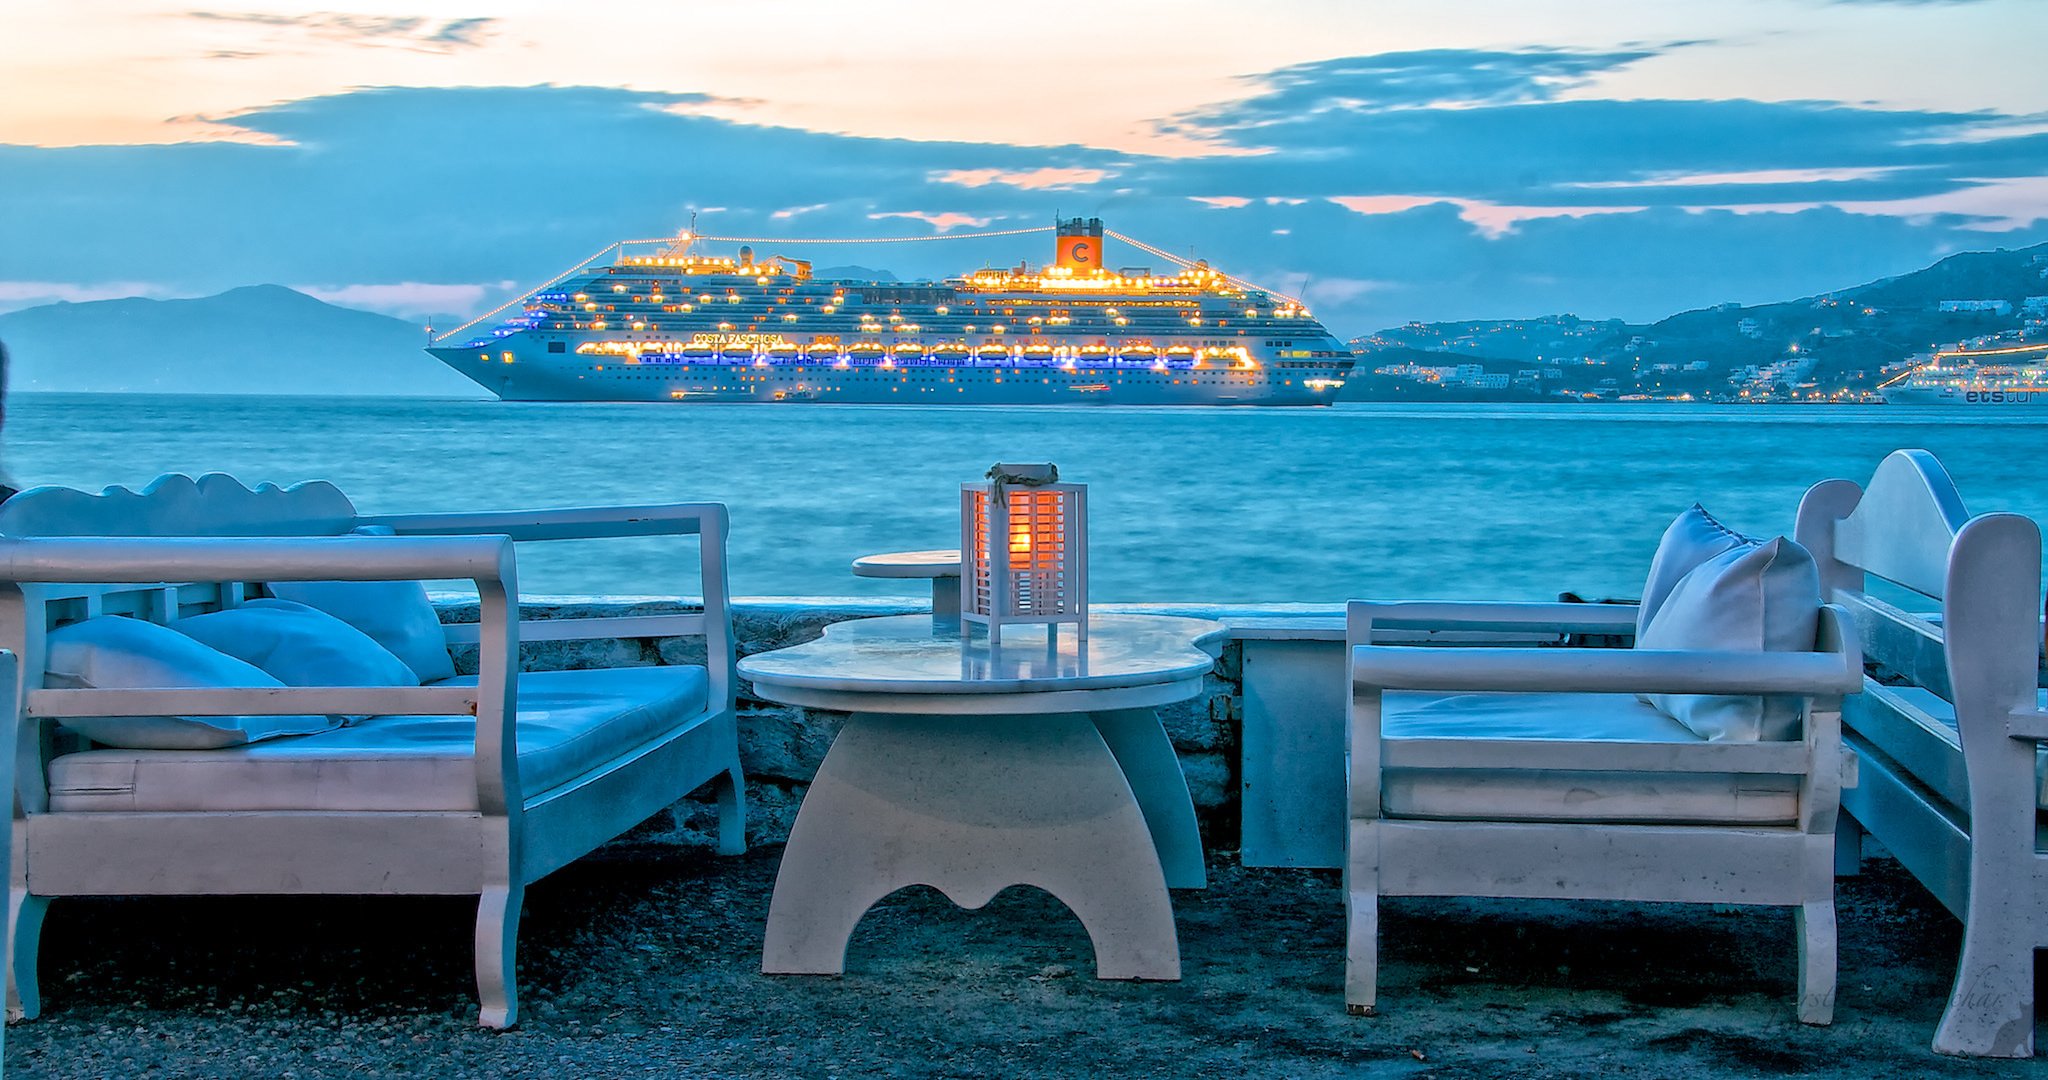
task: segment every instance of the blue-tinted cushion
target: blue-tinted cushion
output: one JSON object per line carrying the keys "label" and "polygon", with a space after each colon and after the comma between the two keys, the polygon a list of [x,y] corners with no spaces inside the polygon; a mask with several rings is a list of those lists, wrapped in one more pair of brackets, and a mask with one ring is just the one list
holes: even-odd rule
{"label": "blue-tinted cushion", "polygon": [[409,666],[369,636],[345,622],[316,608],[285,600],[257,598],[238,607],[176,620],[169,627],[217,651],[251,664],[289,686],[418,686],[418,679]]}
{"label": "blue-tinted cushion", "polygon": [[[128,617],[104,616],[59,628],[49,633],[44,685],[56,689],[146,689],[278,687],[284,684],[254,666],[221,653],[167,627]],[[323,715],[284,715],[280,716],[131,716],[68,718],[61,723],[100,744],[133,749],[205,749],[229,747],[276,737],[323,731],[339,725],[339,719]]]}
{"label": "blue-tinted cushion", "polygon": [[[1782,537],[1762,543],[1745,544],[1707,560],[1679,580],[1636,645],[1643,649],[1804,652],[1815,648],[1821,599],[1816,561],[1801,545]],[[1799,739],[1801,698],[1793,696],[1693,695],[1647,695],[1646,700],[1705,739],[1716,742]]]}
{"label": "blue-tinted cushion", "polygon": [[1735,548],[1755,541],[1719,522],[1697,502],[1674,519],[1663,534],[1650,566],[1638,611],[1636,631],[1638,638],[1647,630],[1654,616],[1678,582],[1701,563]]}

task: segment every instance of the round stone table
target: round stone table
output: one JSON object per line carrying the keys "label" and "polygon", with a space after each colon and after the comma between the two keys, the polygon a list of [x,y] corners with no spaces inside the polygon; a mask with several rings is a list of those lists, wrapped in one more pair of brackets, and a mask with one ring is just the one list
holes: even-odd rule
{"label": "round stone table", "polygon": [[933,615],[937,618],[957,617],[960,611],[960,571],[961,551],[954,549],[887,553],[864,556],[851,563],[854,576],[873,578],[930,578],[931,582]]}
{"label": "round stone table", "polygon": [[1042,888],[1074,911],[1091,937],[1099,979],[1174,980],[1181,974],[1169,887],[1204,887],[1206,880],[1192,800],[1154,707],[1198,695],[1226,632],[1219,622],[1166,616],[1096,615],[1082,640],[1071,627],[1005,626],[1003,643],[992,647],[981,627],[964,634],[959,621],[912,615],[832,623],[817,641],[744,658],[738,666],[760,697],[788,704],[850,712],[801,804],[783,855],[768,916],[762,971],[773,974],[840,974],[852,929],[875,902],[909,885],[930,885],[966,909],[980,908],[1008,885]]}

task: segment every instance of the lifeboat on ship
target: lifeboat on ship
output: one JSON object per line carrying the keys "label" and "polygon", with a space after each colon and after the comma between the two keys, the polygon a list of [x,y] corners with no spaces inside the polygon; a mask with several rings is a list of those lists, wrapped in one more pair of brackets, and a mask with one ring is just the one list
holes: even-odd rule
{"label": "lifeboat on ship", "polygon": [[1165,350],[1165,356],[1169,361],[1182,362],[1192,362],[1196,360],[1197,354],[1194,348],[1187,346],[1171,346]]}
{"label": "lifeboat on ship", "polygon": [[785,343],[778,343],[767,347],[766,354],[771,360],[780,361],[787,361],[796,359],[802,353],[797,345]]}
{"label": "lifeboat on ship", "polygon": [[716,350],[713,346],[697,343],[692,343],[683,346],[680,351],[680,355],[687,360],[707,360],[716,357]]}
{"label": "lifeboat on ship", "polygon": [[1009,349],[1005,346],[993,344],[986,344],[976,349],[975,354],[979,359],[1000,361],[1007,359],[1010,355]]}
{"label": "lifeboat on ship", "polygon": [[949,342],[935,346],[931,351],[932,357],[939,360],[948,361],[955,361],[965,359],[971,355],[969,348],[963,343]]}
{"label": "lifeboat on ship", "polygon": [[805,350],[809,358],[816,360],[824,361],[837,360],[840,355],[839,345],[826,343],[814,343]]}
{"label": "lifeboat on ship", "polygon": [[857,360],[874,360],[883,357],[887,350],[880,342],[856,342],[847,346],[845,352],[848,357]]}
{"label": "lifeboat on ship", "polygon": [[902,342],[891,347],[890,351],[893,358],[904,361],[921,359],[925,354],[925,347],[920,343]]}
{"label": "lifeboat on ship", "polygon": [[755,355],[755,347],[749,344],[726,344],[719,349],[719,356],[725,359],[752,360]]}
{"label": "lifeboat on ship", "polygon": [[1149,345],[1133,345],[1122,348],[1118,353],[1119,358],[1126,361],[1139,362],[1148,362],[1158,358],[1158,351]]}
{"label": "lifeboat on ship", "polygon": [[1026,359],[1042,362],[1052,360],[1056,354],[1053,346],[1041,344],[1026,345],[1021,352]]}

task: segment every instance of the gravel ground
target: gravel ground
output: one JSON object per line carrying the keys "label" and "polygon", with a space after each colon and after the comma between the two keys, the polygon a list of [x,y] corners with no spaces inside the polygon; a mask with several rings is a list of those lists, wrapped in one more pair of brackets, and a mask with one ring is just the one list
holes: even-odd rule
{"label": "gravel ground", "polygon": [[1793,934],[1786,910],[1409,899],[1385,905],[1381,1016],[1348,1017],[1341,1002],[1341,906],[1334,872],[1254,870],[1214,858],[1211,889],[1175,894],[1186,976],[1178,984],[1099,983],[1080,924],[1041,892],[1011,889],[982,912],[961,912],[930,889],[897,894],[875,909],[856,932],[845,978],[766,978],[757,973],[762,929],[779,847],[733,859],[611,848],[530,889],[522,935],[523,1025],[506,1034],[477,1030],[469,982],[470,901],[446,898],[74,899],[53,904],[43,945],[44,1017],[8,1030],[5,1066],[10,1077],[199,1076],[785,1076],[1548,1077],[2036,1075],[2048,1065],[1944,1060],[1927,1050],[1958,945],[1959,927],[1889,860],[1841,883],[1842,983],[1836,1025],[1814,1030],[1793,1020]]}

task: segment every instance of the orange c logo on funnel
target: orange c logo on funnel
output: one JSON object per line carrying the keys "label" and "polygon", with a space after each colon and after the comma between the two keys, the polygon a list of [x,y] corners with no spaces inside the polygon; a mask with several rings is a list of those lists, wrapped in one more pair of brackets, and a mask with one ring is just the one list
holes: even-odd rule
{"label": "orange c logo on funnel", "polygon": [[1068,252],[1068,257],[1071,262],[1081,264],[1092,262],[1093,256],[1091,244],[1084,240],[1077,241],[1070,246]]}

